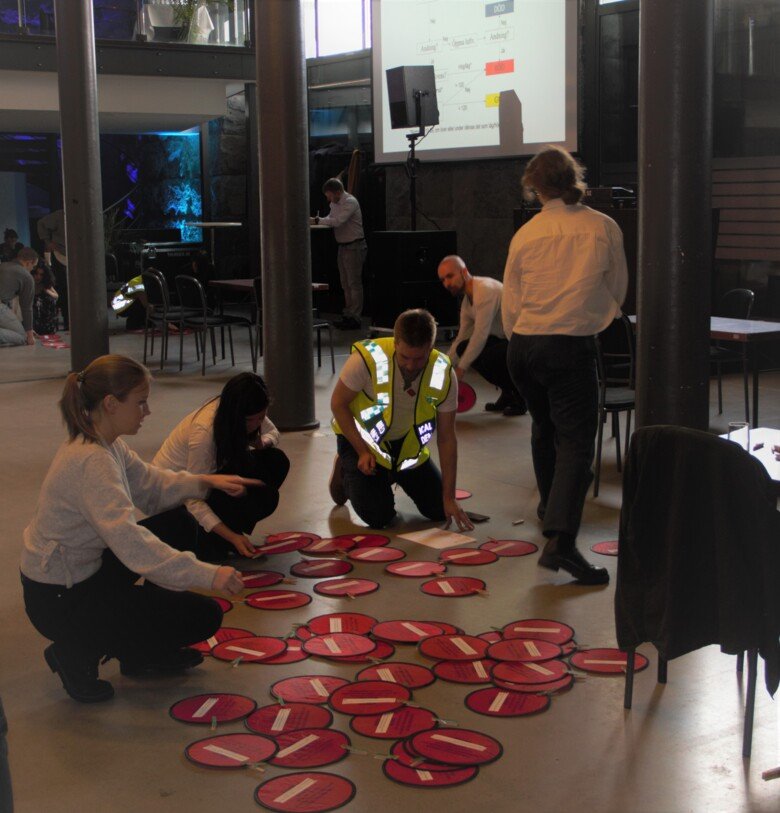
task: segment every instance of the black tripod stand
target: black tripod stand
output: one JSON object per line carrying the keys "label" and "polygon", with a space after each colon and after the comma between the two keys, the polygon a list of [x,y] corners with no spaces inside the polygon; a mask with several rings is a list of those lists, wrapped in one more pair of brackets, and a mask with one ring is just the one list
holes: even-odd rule
{"label": "black tripod stand", "polygon": [[416,142],[425,136],[425,130],[422,119],[422,106],[421,102],[422,96],[428,95],[427,91],[413,90],[415,105],[416,119],[419,125],[418,131],[405,135],[410,144],[410,149],[406,165],[406,169],[410,184],[410,200],[411,222],[411,230],[416,232],[417,222],[416,183],[418,162],[415,156]]}

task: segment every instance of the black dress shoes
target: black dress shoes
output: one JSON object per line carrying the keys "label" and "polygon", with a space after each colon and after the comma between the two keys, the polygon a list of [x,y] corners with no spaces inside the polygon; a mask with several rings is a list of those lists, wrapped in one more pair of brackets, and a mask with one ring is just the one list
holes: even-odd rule
{"label": "black dress shoes", "polygon": [[585,559],[576,547],[560,547],[558,537],[553,537],[547,543],[538,561],[538,566],[555,571],[562,569],[571,574],[580,584],[589,585],[600,585],[609,583],[609,575],[606,569],[594,566]]}
{"label": "black dress shoes", "polygon": [[359,320],[349,317],[345,317],[332,323],[334,327],[340,330],[353,330],[360,329],[362,325]]}
{"label": "black dress shoes", "polygon": [[489,402],[485,404],[485,410],[489,412],[501,412],[506,416],[510,416],[523,415],[528,411],[524,401],[519,396],[511,395],[503,391],[495,402]]}
{"label": "black dress shoes", "polygon": [[94,703],[109,700],[114,696],[114,690],[110,682],[98,679],[98,658],[75,658],[63,653],[56,648],[54,643],[44,650],[44,658],[51,671],[58,674],[67,693],[74,700],[84,703]]}

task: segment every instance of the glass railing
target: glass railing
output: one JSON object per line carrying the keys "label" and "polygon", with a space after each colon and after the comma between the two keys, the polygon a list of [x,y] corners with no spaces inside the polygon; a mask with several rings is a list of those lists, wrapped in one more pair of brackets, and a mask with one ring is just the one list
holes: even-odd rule
{"label": "glass railing", "polygon": [[[247,46],[251,37],[250,12],[251,0],[93,0],[95,38],[104,40],[225,46]],[[55,27],[53,0],[0,0],[0,34],[28,36],[55,36]]]}

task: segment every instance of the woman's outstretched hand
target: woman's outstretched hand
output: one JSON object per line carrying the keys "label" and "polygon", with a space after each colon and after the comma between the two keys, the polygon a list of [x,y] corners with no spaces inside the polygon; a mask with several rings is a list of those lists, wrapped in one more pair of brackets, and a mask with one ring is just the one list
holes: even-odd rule
{"label": "woman's outstretched hand", "polygon": [[225,475],[215,474],[213,475],[203,475],[205,481],[209,487],[223,491],[232,497],[241,497],[245,495],[247,487],[258,487],[266,485],[262,480],[242,477],[237,475]]}

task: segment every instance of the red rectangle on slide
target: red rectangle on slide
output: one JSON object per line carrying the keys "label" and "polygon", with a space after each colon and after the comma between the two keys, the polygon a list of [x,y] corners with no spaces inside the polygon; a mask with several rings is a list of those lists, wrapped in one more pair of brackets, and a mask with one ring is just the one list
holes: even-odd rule
{"label": "red rectangle on slide", "polygon": [[515,69],[514,66],[514,59],[508,59],[506,60],[500,60],[486,63],[485,68],[486,76],[509,73],[513,73]]}

